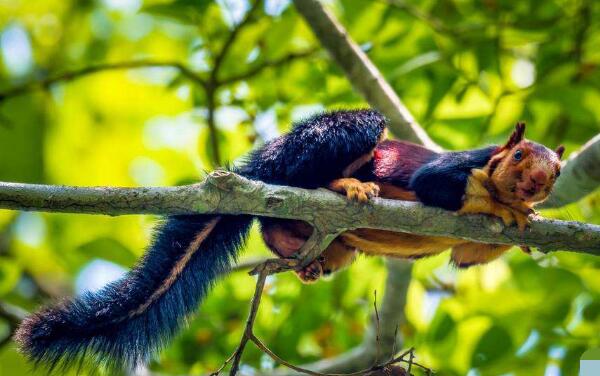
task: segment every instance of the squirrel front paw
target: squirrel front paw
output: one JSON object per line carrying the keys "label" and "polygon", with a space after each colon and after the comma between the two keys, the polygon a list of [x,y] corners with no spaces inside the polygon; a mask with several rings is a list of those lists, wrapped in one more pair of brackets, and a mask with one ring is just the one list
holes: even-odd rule
{"label": "squirrel front paw", "polygon": [[518,227],[521,232],[525,230],[530,221],[528,217],[528,213],[519,210],[506,205],[498,204],[493,214],[499,216],[502,220],[505,225],[509,226],[516,222]]}
{"label": "squirrel front paw", "polygon": [[335,180],[329,184],[329,189],[345,194],[348,199],[351,200],[365,203],[371,198],[379,196],[380,187],[377,184],[369,182],[362,182],[357,179],[351,178],[344,178]]}
{"label": "squirrel front paw", "polygon": [[507,227],[515,223],[516,223],[520,231],[524,231],[530,222],[529,215],[534,212],[529,208],[516,208],[506,205],[497,202],[490,197],[478,196],[474,196],[468,195],[465,200],[462,208],[457,212],[460,214],[486,214],[495,216],[500,218]]}

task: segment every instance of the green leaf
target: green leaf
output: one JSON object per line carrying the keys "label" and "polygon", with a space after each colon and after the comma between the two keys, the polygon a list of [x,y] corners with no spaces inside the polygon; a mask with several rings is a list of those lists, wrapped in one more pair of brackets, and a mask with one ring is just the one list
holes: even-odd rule
{"label": "green leaf", "polygon": [[582,315],[585,320],[590,321],[595,321],[598,317],[600,314],[600,300],[594,300],[583,309]]}
{"label": "green leaf", "polygon": [[299,20],[297,16],[290,12],[286,12],[281,17],[281,18],[272,24],[265,36],[266,42],[267,57],[270,58],[278,57],[284,54],[290,48],[291,42],[295,35],[294,31]]}
{"label": "green leaf", "polygon": [[424,116],[425,119],[430,119],[433,115],[437,107],[441,101],[446,95],[454,85],[458,78],[454,75],[445,75],[434,80],[430,96],[429,97],[426,112]]}
{"label": "green leaf", "polygon": [[140,10],[143,12],[172,19],[176,21],[180,21],[184,23],[195,25],[199,22],[202,15],[212,1],[208,0],[176,0],[171,3],[161,4],[156,4],[145,6]]}
{"label": "green leaf", "polygon": [[573,370],[577,370],[579,368],[580,362],[581,357],[587,349],[586,345],[585,346],[578,345],[574,347],[568,348],[566,353],[564,357],[561,362],[561,374],[565,375],[569,375],[573,374]]}
{"label": "green leaf", "polygon": [[489,365],[501,358],[512,351],[513,343],[509,332],[500,326],[494,325],[481,337],[472,355],[471,365],[478,368]]}
{"label": "green leaf", "polygon": [[429,333],[430,338],[432,342],[438,342],[442,341],[447,338],[450,333],[456,328],[456,324],[453,318],[446,312],[442,310],[438,310],[435,315],[430,326]]}
{"label": "green leaf", "polygon": [[21,267],[13,260],[8,258],[0,258],[0,296],[9,293],[17,284],[20,278],[21,274]]}
{"label": "green leaf", "polygon": [[32,182],[40,183],[44,175],[44,139],[46,127],[46,118],[44,114],[44,107],[38,96],[34,94],[13,98],[0,102],[0,175],[4,181]]}

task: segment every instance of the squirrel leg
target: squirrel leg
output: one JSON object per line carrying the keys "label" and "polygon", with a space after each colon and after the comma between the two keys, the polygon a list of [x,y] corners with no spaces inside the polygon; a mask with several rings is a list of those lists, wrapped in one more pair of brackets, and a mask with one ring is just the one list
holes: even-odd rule
{"label": "squirrel leg", "polygon": [[465,268],[474,265],[487,263],[496,259],[512,247],[509,245],[488,244],[476,243],[463,243],[452,247],[451,262],[459,268]]}
{"label": "squirrel leg", "polygon": [[317,282],[323,274],[323,267],[319,260],[314,260],[308,265],[302,269],[296,272],[296,274],[301,281],[306,284],[311,284]]}
{"label": "squirrel leg", "polygon": [[[262,233],[264,242],[274,253],[283,258],[292,257],[299,251],[310,235],[311,227],[307,224],[303,222],[294,220],[280,220],[264,219],[262,222]],[[302,269],[295,272],[304,283],[312,283],[317,281],[323,273],[323,269],[319,260],[315,260]]]}
{"label": "squirrel leg", "polygon": [[338,238],[331,243],[321,256],[324,275],[328,275],[350,265],[355,259],[357,255],[357,249],[345,243],[340,239]]}
{"label": "squirrel leg", "polygon": [[370,182],[362,182],[354,178],[340,178],[329,183],[328,188],[333,191],[341,193],[346,195],[348,199],[360,202],[367,202],[371,197],[378,197],[380,188],[377,184]]}
{"label": "squirrel leg", "polygon": [[[269,218],[261,219],[262,234],[266,245],[276,254],[281,257],[293,257],[300,249],[309,237],[312,231],[312,227],[308,224],[304,222],[295,220],[277,220]],[[346,244],[339,238],[333,241],[323,252],[317,260],[315,260],[302,269],[295,272],[303,283],[315,283],[322,275],[327,275],[340,269],[350,264],[354,259],[356,255],[356,248]]]}

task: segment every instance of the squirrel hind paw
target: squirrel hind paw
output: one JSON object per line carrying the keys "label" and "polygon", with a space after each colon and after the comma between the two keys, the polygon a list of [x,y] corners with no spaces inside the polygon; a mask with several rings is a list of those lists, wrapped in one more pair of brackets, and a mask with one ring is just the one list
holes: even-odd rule
{"label": "squirrel hind paw", "polygon": [[323,275],[323,269],[321,264],[319,261],[315,260],[308,265],[302,269],[296,272],[297,275],[302,282],[306,284],[311,284],[317,282]]}

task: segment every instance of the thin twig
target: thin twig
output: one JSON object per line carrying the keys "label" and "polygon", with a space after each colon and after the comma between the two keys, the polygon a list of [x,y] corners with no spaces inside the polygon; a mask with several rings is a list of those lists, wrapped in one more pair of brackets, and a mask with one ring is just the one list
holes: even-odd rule
{"label": "thin twig", "polygon": [[17,325],[27,316],[27,312],[21,308],[5,302],[0,300],[0,318],[4,319],[11,325]]}
{"label": "thin twig", "polygon": [[408,367],[407,371],[410,376],[412,368],[412,367],[414,359],[414,348],[411,348],[409,351],[409,356]]}
{"label": "thin twig", "polygon": [[217,104],[217,93],[219,86],[218,76],[224,62],[230,50],[242,29],[248,24],[259,7],[261,0],[255,0],[246,14],[243,20],[234,26],[215,58],[205,89],[205,93],[207,98],[207,124],[209,128],[209,134],[212,150],[212,157],[215,166],[221,166],[221,158],[219,144],[218,130],[216,126],[215,115]]}
{"label": "thin twig", "polygon": [[212,158],[213,166],[217,167],[221,166],[221,157],[220,152],[218,132],[215,119],[216,105],[216,89],[211,85],[209,85],[206,90],[207,110],[207,123],[209,130],[209,134],[212,150]]}
{"label": "thin twig", "polygon": [[251,270],[262,264],[268,260],[269,259],[263,258],[254,258],[235,264],[230,270],[230,272],[235,272]]}
{"label": "thin twig", "polygon": [[258,274],[255,290],[251,303],[250,310],[242,337],[238,346],[234,353],[226,360],[220,368],[211,374],[217,376],[231,361],[231,365],[230,375],[235,375],[238,371],[242,355],[246,345],[253,335],[253,327],[261,300],[262,294],[267,276],[273,274],[288,270],[298,265],[297,260],[281,259],[269,259],[254,268],[249,274],[253,275]]}
{"label": "thin twig", "polygon": [[397,351],[396,346],[397,348],[398,336],[399,324],[396,324],[394,332],[394,339],[392,347],[392,351],[391,353],[393,359],[394,353],[395,355]]}
{"label": "thin twig", "polygon": [[[249,339],[263,352],[269,356],[278,363],[286,367],[298,372],[314,376],[359,376],[368,374],[374,371],[379,370],[391,365],[399,363],[410,363],[403,358],[415,350],[411,349],[389,361],[381,364],[373,365],[372,367],[355,372],[347,373],[323,373],[297,366],[281,358],[271,350],[259,339],[255,335],[251,333]],[[429,368],[413,361],[412,364],[426,370],[432,371]]]}
{"label": "thin twig", "polygon": [[488,26],[483,24],[470,24],[463,27],[450,27],[441,19],[422,11],[417,7],[403,0],[378,0],[381,2],[387,4],[393,8],[403,11],[415,19],[422,22],[437,33],[446,36],[450,36],[461,42],[469,42],[469,35],[479,35],[475,32],[479,30],[483,30]]}
{"label": "thin twig", "polygon": [[21,308],[5,302],[0,300],[0,318],[4,319],[7,323],[9,327],[9,332],[5,337],[0,340],[0,349],[11,341],[12,337],[18,326],[21,321],[27,316],[28,312]]}
{"label": "thin twig", "polygon": [[374,304],[373,302],[375,315],[376,325],[376,356],[374,362],[376,365],[379,361],[380,357],[381,346],[380,341],[380,321],[378,309],[377,304],[377,290],[374,290]]}
{"label": "thin twig", "polygon": [[267,60],[249,69],[245,72],[234,74],[224,79],[218,80],[218,85],[226,85],[245,80],[249,79],[257,75],[267,68],[271,68],[278,67],[285,64],[289,63],[295,60],[303,58],[308,57],[314,54],[319,49],[313,48],[305,51],[297,52],[293,52],[280,58],[271,60]]}
{"label": "thin twig", "polygon": [[262,295],[266,279],[268,273],[266,268],[263,268],[258,276],[254,295],[252,299],[251,307],[244,332],[242,338],[233,358],[232,366],[230,371],[230,375],[233,376],[237,373],[243,352],[251,334],[254,323]]}
{"label": "thin twig", "polygon": [[242,29],[249,23],[258,9],[260,8],[261,0],[254,0],[250,8],[246,13],[245,17],[239,23],[235,25],[219,52],[216,56],[209,80],[209,83],[213,84],[218,82],[218,75],[223,63],[225,60],[230,50]]}
{"label": "thin twig", "polygon": [[0,93],[0,102],[8,98],[25,94],[33,91],[42,89],[45,90],[50,86],[55,83],[75,80],[85,76],[105,71],[114,70],[132,69],[152,67],[161,67],[177,69],[183,75],[192,81],[204,87],[206,84],[205,80],[189,68],[179,62],[147,60],[130,61],[113,63],[102,63],[51,75],[51,76],[38,80],[31,81],[20,86],[10,88]]}

